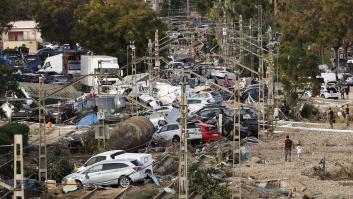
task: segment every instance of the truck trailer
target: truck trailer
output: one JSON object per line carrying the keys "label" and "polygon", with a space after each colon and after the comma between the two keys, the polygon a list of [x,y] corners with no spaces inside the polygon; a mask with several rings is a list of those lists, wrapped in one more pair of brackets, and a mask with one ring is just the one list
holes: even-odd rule
{"label": "truck trailer", "polygon": [[[92,88],[93,87],[97,88],[98,86],[98,80],[99,78],[94,76],[93,74],[99,74],[97,73],[106,74],[119,74],[119,67],[118,60],[116,57],[101,55],[82,55],[81,58],[81,76],[88,75],[92,74],[91,75],[86,77],[81,80],[81,83],[85,86]],[[104,87],[108,87],[116,84],[119,78],[115,77],[103,77],[100,82],[100,86]]]}

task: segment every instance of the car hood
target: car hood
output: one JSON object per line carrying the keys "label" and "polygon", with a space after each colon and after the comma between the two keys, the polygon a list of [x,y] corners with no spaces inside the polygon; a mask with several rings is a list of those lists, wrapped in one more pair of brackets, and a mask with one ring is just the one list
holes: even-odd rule
{"label": "car hood", "polygon": [[74,179],[75,179],[81,175],[79,172],[74,172],[76,173],[72,173],[64,177],[63,180]]}

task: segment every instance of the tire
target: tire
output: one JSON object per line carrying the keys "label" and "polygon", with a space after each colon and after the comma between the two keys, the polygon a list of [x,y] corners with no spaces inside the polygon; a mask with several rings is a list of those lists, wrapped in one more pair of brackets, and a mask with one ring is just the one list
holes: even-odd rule
{"label": "tire", "polygon": [[121,176],[119,179],[119,185],[124,188],[125,188],[129,187],[131,183],[131,179],[129,177],[125,176]]}
{"label": "tire", "polygon": [[150,177],[146,174],[152,174],[152,171],[148,169],[145,171],[146,177],[144,178],[149,179]]}
{"label": "tire", "polygon": [[176,135],[176,136],[173,137],[172,142],[180,142],[180,137]]}
{"label": "tire", "polygon": [[322,98],[325,98],[325,95],[323,94],[322,93],[320,97]]}
{"label": "tire", "polygon": [[75,181],[78,188],[84,187],[83,186],[83,185],[81,181],[79,180],[77,180]]}

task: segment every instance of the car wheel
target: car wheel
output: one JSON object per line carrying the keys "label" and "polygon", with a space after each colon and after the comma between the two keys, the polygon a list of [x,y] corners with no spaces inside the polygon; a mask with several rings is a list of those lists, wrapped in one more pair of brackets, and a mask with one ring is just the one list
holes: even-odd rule
{"label": "car wheel", "polygon": [[151,178],[147,175],[149,174],[152,175],[152,171],[148,169],[145,171],[146,177],[144,178],[148,179]]}
{"label": "car wheel", "polygon": [[172,140],[174,142],[180,142],[180,137],[178,136],[174,136]]}
{"label": "car wheel", "polygon": [[124,188],[129,187],[131,183],[131,181],[127,176],[123,176],[121,177],[120,177],[119,181],[119,185]]}
{"label": "car wheel", "polygon": [[323,94],[321,94],[321,98],[325,98],[325,95]]}
{"label": "car wheel", "polygon": [[76,182],[76,186],[79,188],[83,187],[83,185],[81,181],[77,180],[74,182]]}

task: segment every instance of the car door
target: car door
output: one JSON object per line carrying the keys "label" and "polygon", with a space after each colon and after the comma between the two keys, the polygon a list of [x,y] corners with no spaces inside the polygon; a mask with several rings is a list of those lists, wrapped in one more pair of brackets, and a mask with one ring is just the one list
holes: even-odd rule
{"label": "car door", "polygon": [[179,125],[177,124],[171,124],[167,126],[169,127],[168,128],[164,135],[165,141],[169,141],[172,140],[175,135],[179,135]]}
{"label": "car door", "polygon": [[101,164],[94,166],[86,171],[84,172],[85,176],[85,182],[87,182],[83,184],[98,184],[102,181],[100,176],[102,171],[102,166],[103,168],[102,164]]}
{"label": "car door", "polygon": [[156,141],[165,141],[165,139],[166,131],[168,130],[168,126],[170,125],[166,125],[164,126],[159,130],[157,131],[153,137]]}
{"label": "car door", "polygon": [[187,126],[187,128],[189,139],[193,140],[194,139],[201,139],[202,137],[201,132],[198,126],[194,123],[188,123]]}
{"label": "car door", "polygon": [[125,174],[127,173],[128,165],[127,165],[123,163],[107,163],[103,164],[102,172],[101,172],[99,180],[100,180],[99,184],[109,185],[118,184],[118,180],[120,176]]}

